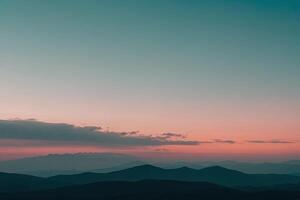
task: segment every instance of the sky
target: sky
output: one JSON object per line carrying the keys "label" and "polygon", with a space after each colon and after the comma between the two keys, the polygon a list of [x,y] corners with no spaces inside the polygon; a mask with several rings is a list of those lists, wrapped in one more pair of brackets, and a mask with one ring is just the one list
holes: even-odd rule
{"label": "sky", "polygon": [[187,155],[198,158],[270,160],[300,159],[300,55],[300,1],[296,0],[279,1],[275,0],[218,0],[214,1],[174,0],[86,0],[29,0],[25,1],[11,0],[0,0],[0,160],[39,154],[90,151],[111,151],[137,153],[149,156],[175,155]]}

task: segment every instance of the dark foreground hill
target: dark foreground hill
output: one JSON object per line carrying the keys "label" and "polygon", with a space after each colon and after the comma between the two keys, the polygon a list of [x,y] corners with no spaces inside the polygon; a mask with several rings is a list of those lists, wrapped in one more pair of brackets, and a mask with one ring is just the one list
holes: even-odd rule
{"label": "dark foreground hill", "polygon": [[287,175],[265,174],[248,174],[233,170],[228,169],[221,167],[215,166],[202,169],[198,170],[186,167],[174,169],[165,169],[149,165],[143,165],[141,166],[135,167],[119,171],[108,173],[85,173],[74,175],[63,175],[51,177],[47,180],[63,183],[68,185],[73,184],[86,184],[95,182],[106,181],[138,181],[147,179],[158,180],[167,180],[208,182],[226,186],[263,186],[285,184],[300,184],[300,177],[296,176]]}
{"label": "dark foreground hill", "polygon": [[103,182],[90,184],[86,185],[66,187],[62,188],[47,190],[35,191],[23,193],[0,194],[0,199],[7,200],[66,200],[64,199],[73,200],[140,200],[168,200],[166,199],[175,200],[197,200],[201,199],[206,200],[218,200],[222,199],[235,200],[300,200],[300,192],[271,191],[255,192],[247,192],[203,182],[190,182],[170,181],[148,180],[143,181],[133,182],[122,182],[118,181],[114,182]]}
{"label": "dark foreground hill", "polygon": [[9,192],[16,192],[34,190],[47,189],[57,187],[64,185],[64,184],[54,181],[43,178],[27,175],[8,173],[0,173],[0,193]]}

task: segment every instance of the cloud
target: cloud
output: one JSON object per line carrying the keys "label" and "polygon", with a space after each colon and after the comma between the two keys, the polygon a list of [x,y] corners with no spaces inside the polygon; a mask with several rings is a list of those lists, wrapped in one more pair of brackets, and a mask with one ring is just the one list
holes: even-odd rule
{"label": "cloud", "polygon": [[178,133],[174,133],[168,132],[167,133],[163,133],[162,136],[162,137],[169,138],[183,138],[181,139],[186,138],[186,136],[182,134]]}
{"label": "cloud", "polygon": [[217,143],[223,143],[230,144],[234,144],[237,142],[233,140],[227,140],[215,139],[214,142]]}
{"label": "cloud", "polygon": [[133,131],[129,132],[119,132],[119,134],[126,136],[126,135],[128,136],[132,135],[130,136],[134,135],[138,135],[139,133],[139,131]]}
{"label": "cloud", "polygon": [[249,140],[246,142],[250,143],[265,144],[286,144],[295,143],[294,141],[278,140]]}
{"label": "cloud", "polygon": [[112,132],[104,131],[101,127],[95,126],[78,127],[70,124],[60,123],[51,123],[34,120],[0,120],[0,140],[17,140],[42,141],[49,143],[71,144],[82,145],[90,145],[110,147],[117,146],[151,146],[174,145],[197,145],[201,142],[192,140],[187,140],[178,137],[177,139],[170,140],[168,137],[140,135],[137,131],[131,132]]}
{"label": "cloud", "polygon": [[158,148],[153,150],[156,152],[168,152],[169,150],[165,148]]}

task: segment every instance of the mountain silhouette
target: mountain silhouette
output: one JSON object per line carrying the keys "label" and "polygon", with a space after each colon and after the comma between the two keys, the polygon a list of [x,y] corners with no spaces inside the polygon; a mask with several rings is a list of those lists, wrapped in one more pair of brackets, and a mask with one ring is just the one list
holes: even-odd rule
{"label": "mountain silhouette", "polygon": [[76,174],[85,172],[89,171],[102,172],[106,172],[110,171],[110,168],[119,170],[139,165],[144,164],[143,162],[139,161],[136,157],[128,155],[123,154],[109,153],[78,153],[74,154],[50,154],[46,156],[42,156],[25,158],[15,160],[3,161],[0,162],[0,172],[16,173],[47,177],[62,174]]}
{"label": "mountain silhouette", "polygon": [[124,169],[145,164],[151,164],[165,168],[170,168],[191,167],[195,169],[200,169],[211,166],[220,166],[231,169],[240,171],[245,173],[258,174],[266,174],[270,173],[275,174],[285,174],[300,175],[300,160],[292,160],[283,162],[263,163],[252,163],[232,161],[175,161],[177,162],[171,161],[159,160],[152,161],[125,154],[107,153],[76,153],[74,154],[52,154],[44,156],[33,157],[7,161],[0,161],[0,172],[4,172],[25,174],[37,176],[48,177],[63,174],[75,174],[87,172],[105,173]]}
{"label": "mountain silhouette", "polygon": [[233,170],[217,166],[208,167],[200,170],[184,167],[173,169],[165,169],[150,165],[142,165],[123,170],[107,173],[95,173],[89,172],[72,175],[61,175],[45,178],[19,174],[0,173],[0,193],[11,192],[21,192],[35,190],[59,188],[63,186],[82,185],[100,182],[127,181],[125,182],[133,182],[145,180],[165,180],[172,181],[195,182],[208,182],[214,184],[242,189],[252,190],[256,191],[268,189],[275,189],[277,190],[281,187],[274,187],[278,185],[282,185],[285,191],[289,188],[297,188],[300,184],[300,177],[288,175],[266,174],[248,174]]}
{"label": "mountain silhouette", "polygon": [[233,161],[220,161],[202,162],[198,162],[198,167],[200,164],[203,168],[203,166],[207,166],[218,165],[223,167],[232,169],[240,171],[247,173],[254,173],[263,174],[267,173],[284,174],[300,174],[300,160],[289,160],[291,161],[280,162],[276,162],[252,163]]}
{"label": "mountain silhouette", "polygon": [[0,173],[0,193],[9,192],[16,192],[32,190],[44,189],[56,187],[63,185],[55,181],[49,180],[43,178],[27,175],[18,174],[6,173]]}
{"label": "mountain silhouette", "polygon": [[67,184],[86,184],[95,182],[100,181],[137,181],[150,179],[153,180],[166,180],[189,181],[203,181],[228,186],[261,186],[281,184],[293,184],[300,183],[300,177],[288,175],[266,174],[248,174],[237,171],[224,168],[223,167],[215,166],[204,168],[199,170],[185,167],[184,168],[170,169],[165,169],[158,167],[150,165],[143,165],[118,171],[107,173],[85,173],[73,175],[60,175],[48,178],[50,180],[60,182]]}
{"label": "mountain silhouette", "polygon": [[141,199],[146,200],[163,200],[167,199],[178,200],[197,200],[201,199],[218,200],[222,199],[235,200],[294,200],[299,200],[300,196],[300,192],[272,191],[251,192],[234,189],[204,182],[187,182],[177,181],[155,180],[143,180],[145,181],[131,182],[120,181],[102,182],[77,186],[64,187],[55,189],[18,193],[4,194],[0,194],[0,199],[11,200],[41,200],[39,199],[48,200],[61,200],[65,199],[74,200],[139,200]]}

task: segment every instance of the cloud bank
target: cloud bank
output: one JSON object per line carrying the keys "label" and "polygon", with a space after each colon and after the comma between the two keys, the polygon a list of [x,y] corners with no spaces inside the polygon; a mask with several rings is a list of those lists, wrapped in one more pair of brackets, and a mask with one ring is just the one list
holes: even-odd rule
{"label": "cloud bank", "polygon": [[61,144],[93,145],[98,146],[112,147],[117,146],[151,146],[174,145],[197,145],[201,142],[192,140],[186,140],[182,137],[170,134],[158,136],[151,136],[141,135],[136,132],[113,132],[103,131],[101,127],[95,126],[78,127],[70,124],[60,123],[51,123],[34,120],[0,120],[0,139],[13,140],[28,140],[32,141],[57,142]]}

